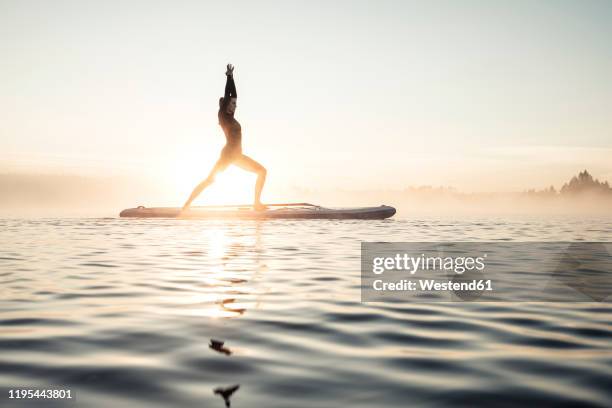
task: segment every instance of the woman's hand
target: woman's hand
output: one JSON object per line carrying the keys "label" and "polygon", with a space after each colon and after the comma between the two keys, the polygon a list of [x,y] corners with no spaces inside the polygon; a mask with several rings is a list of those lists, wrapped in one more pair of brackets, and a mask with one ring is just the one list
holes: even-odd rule
{"label": "woman's hand", "polygon": [[226,76],[233,76],[233,74],[234,66],[231,64],[227,64]]}

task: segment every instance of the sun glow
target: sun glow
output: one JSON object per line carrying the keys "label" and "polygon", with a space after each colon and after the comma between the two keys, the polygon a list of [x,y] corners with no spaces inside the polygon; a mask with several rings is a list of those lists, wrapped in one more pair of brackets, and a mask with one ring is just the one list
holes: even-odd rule
{"label": "sun glow", "polygon": [[[220,204],[248,204],[253,201],[254,189],[256,176],[235,167],[231,166],[226,170],[217,175],[215,182],[210,186],[195,200],[193,205]],[[190,194],[192,190],[204,177],[193,184],[187,187],[187,194]]]}
{"label": "sun glow", "polygon": [[[253,200],[256,176],[231,164],[225,171],[218,173],[214,183],[204,190],[192,205],[243,204],[250,204]],[[206,178],[218,159],[218,155],[213,152],[182,152],[184,156],[176,160],[176,164],[165,179],[167,194],[171,197],[181,197],[179,201],[185,201],[196,186]]]}

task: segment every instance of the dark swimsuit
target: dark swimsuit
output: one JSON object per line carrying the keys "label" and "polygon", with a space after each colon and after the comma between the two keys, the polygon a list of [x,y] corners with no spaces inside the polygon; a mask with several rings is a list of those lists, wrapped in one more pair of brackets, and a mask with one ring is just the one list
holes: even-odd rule
{"label": "dark swimsuit", "polygon": [[242,136],[240,123],[235,119],[233,114],[227,113],[227,107],[230,101],[230,98],[237,98],[237,94],[235,84],[232,76],[227,76],[224,96],[220,104],[220,108],[218,113],[219,123],[223,130],[226,137],[226,144],[221,153],[217,166],[223,168],[227,167],[230,164],[237,159],[242,156],[242,151],[241,142]]}

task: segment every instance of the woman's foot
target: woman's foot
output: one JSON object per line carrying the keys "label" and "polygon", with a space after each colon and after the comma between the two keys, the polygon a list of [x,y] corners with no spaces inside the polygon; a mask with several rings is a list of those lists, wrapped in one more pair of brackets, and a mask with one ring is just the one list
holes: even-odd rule
{"label": "woman's foot", "polygon": [[263,204],[260,202],[256,202],[255,204],[254,202],[253,208],[257,211],[262,211],[267,209],[268,207]]}

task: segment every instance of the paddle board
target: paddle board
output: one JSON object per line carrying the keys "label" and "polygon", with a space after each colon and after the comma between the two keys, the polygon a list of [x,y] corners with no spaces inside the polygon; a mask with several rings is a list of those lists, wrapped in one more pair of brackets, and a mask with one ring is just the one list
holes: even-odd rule
{"label": "paddle board", "polygon": [[396,213],[396,208],[384,205],[376,207],[344,208],[330,208],[304,203],[289,203],[287,204],[265,204],[268,208],[264,210],[254,210],[252,206],[209,206],[201,207],[193,206],[184,211],[177,207],[147,207],[141,206],[122,210],[119,217],[156,218],[216,219],[383,219],[391,217]]}

